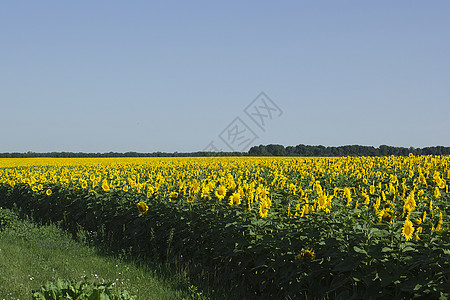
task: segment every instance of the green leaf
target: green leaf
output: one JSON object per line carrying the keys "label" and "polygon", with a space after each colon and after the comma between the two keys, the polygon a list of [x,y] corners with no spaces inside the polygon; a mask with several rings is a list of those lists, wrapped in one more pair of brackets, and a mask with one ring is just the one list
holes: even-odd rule
{"label": "green leaf", "polygon": [[367,254],[366,250],[363,249],[356,246],[354,246],[353,249],[356,253],[359,253],[367,255]]}

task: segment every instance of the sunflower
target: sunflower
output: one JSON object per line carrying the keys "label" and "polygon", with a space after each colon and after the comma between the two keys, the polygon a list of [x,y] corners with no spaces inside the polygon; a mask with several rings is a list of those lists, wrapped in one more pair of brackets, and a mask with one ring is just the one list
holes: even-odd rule
{"label": "sunflower", "polygon": [[51,189],[48,189],[47,188],[46,193],[49,197],[52,193],[52,190]]}
{"label": "sunflower", "polygon": [[241,203],[241,196],[239,192],[236,192],[232,194],[229,198],[229,204],[230,206],[237,205]]}
{"label": "sunflower", "polygon": [[414,231],[414,228],[412,222],[408,219],[406,219],[402,229],[402,234],[405,238],[408,241],[412,239]]}
{"label": "sunflower", "polygon": [[105,191],[109,191],[110,189],[110,188],[107,181],[105,180],[103,180],[102,183],[102,189]]}
{"label": "sunflower", "polygon": [[322,194],[318,199],[317,201],[318,209],[325,209],[325,208],[327,205],[328,201],[327,196]]}
{"label": "sunflower", "polygon": [[267,217],[269,208],[269,203],[266,201],[261,201],[261,203],[259,209],[259,213],[262,218],[263,218]]}
{"label": "sunflower", "polygon": [[215,193],[216,197],[220,200],[224,199],[226,195],[227,191],[228,190],[224,187],[226,186],[221,185],[216,189]]}
{"label": "sunflower", "polygon": [[314,251],[312,249],[308,250],[308,249],[303,251],[295,257],[297,258],[295,259],[300,260],[314,260],[316,256]]}
{"label": "sunflower", "polygon": [[437,223],[435,226],[435,230],[438,231],[442,230],[441,229],[441,227],[443,223],[443,219],[442,212],[440,212]]}
{"label": "sunflower", "polygon": [[393,218],[393,217],[387,210],[383,209],[378,213],[379,221],[381,224],[384,221],[390,223],[388,222],[392,222]]}
{"label": "sunflower", "polygon": [[146,213],[148,211],[148,207],[146,203],[141,201],[137,205],[138,210],[141,215]]}
{"label": "sunflower", "polygon": [[435,187],[434,195],[436,198],[440,198],[441,196],[440,192],[438,187]]}

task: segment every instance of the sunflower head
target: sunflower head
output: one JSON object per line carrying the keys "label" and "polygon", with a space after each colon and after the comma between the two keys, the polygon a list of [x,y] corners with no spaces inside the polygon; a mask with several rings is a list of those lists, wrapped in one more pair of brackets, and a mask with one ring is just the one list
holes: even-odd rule
{"label": "sunflower head", "polygon": [[216,189],[215,193],[216,197],[220,200],[224,199],[227,193],[227,190],[225,186],[221,185]]}
{"label": "sunflower head", "polygon": [[262,218],[263,218],[267,217],[269,208],[270,208],[270,206],[268,202],[263,200],[260,205],[259,209],[259,213]]}
{"label": "sunflower head", "polygon": [[310,250],[306,249],[296,256],[296,259],[299,260],[314,260],[316,256],[314,251],[311,248]]}
{"label": "sunflower head", "polygon": [[402,234],[405,238],[408,241],[412,239],[414,231],[414,228],[412,222],[408,219],[406,219],[402,229]]}
{"label": "sunflower head", "polygon": [[240,193],[236,192],[232,194],[229,198],[229,204],[230,206],[237,205],[241,203],[241,197]]}
{"label": "sunflower head", "polygon": [[141,215],[146,213],[148,211],[148,207],[146,203],[141,201],[137,205],[138,210]]}

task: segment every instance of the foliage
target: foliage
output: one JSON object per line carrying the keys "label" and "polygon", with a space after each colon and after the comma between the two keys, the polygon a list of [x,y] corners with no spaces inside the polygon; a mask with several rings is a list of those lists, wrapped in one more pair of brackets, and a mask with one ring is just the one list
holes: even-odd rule
{"label": "foliage", "polygon": [[7,209],[0,207],[0,231],[2,231],[7,228],[11,227],[15,225],[18,219],[18,217],[16,213],[9,209]]}
{"label": "foliage", "polygon": [[337,146],[325,146],[319,145],[317,146],[300,144],[296,146],[287,146],[268,144],[270,145],[264,145],[254,146],[249,149],[248,154],[254,156],[382,156],[399,155],[406,156],[410,153],[417,155],[450,155],[450,147],[439,146],[419,148],[393,147],[395,146],[380,145],[379,147],[355,145]]}
{"label": "foliage", "polygon": [[33,291],[32,299],[41,300],[78,299],[101,300],[131,300],[136,298],[132,296],[126,291],[116,292],[113,288],[113,282],[105,284],[87,282],[86,280],[79,282],[75,282],[67,280],[58,279],[56,283],[48,282],[37,291]]}

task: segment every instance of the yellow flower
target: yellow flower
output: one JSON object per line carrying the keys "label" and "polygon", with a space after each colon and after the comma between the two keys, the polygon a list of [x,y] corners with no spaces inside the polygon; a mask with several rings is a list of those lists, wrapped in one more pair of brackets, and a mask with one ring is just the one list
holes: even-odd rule
{"label": "yellow flower", "polygon": [[51,189],[47,189],[46,191],[46,195],[50,196],[52,194],[52,190]]}
{"label": "yellow flower", "polygon": [[83,189],[86,189],[88,185],[87,182],[88,181],[83,181],[81,186],[82,186]]}
{"label": "yellow flower", "polygon": [[301,213],[300,217],[304,217],[304,216],[308,217],[307,216],[309,213],[309,204],[306,204],[302,206]]}
{"label": "yellow flower", "polygon": [[388,222],[392,222],[393,218],[394,217],[390,214],[384,209],[380,211],[378,215],[380,224],[383,221]]}
{"label": "yellow flower", "polygon": [[148,211],[148,207],[146,203],[141,201],[141,203],[140,201],[137,205],[138,210],[140,214],[144,214]]}
{"label": "yellow flower", "polygon": [[305,250],[303,251],[299,254],[296,257],[297,260],[314,260],[316,256],[314,251],[311,249],[309,250]]}
{"label": "yellow flower", "polygon": [[215,193],[216,197],[220,200],[224,199],[226,195],[227,191],[228,190],[224,187],[226,186],[221,185],[216,189]]}
{"label": "yellow flower", "polygon": [[373,183],[370,187],[369,192],[370,194],[374,194],[375,192],[375,187]]}
{"label": "yellow flower", "polygon": [[266,201],[261,201],[261,203],[259,209],[259,213],[262,218],[263,218],[267,217],[269,208],[270,206],[268,202]]}
{"label": "yellow flower", "polygon": [[241,203],[240,193],[236,192],[232,194],[229,198],[229,204],[230,206],[237,205]]}
{"label": "yellow flower", "polygon": [[208,201],[212,199],[211,196],[207,195],[203,195],[205,196],[202,196],[202,199],[206,201]]}
{"label": "yellow flower", "polygon": [[441,226],[443,223],[443,216],[441,211],[438,217],[438,219],[435,229],[436,231],[440,231],[441,230]]}
{"label": "yellow flower", "polygon": [[414,232],[414,228],[412,222],[408,219],[406,219],[402,229],[402,234],[405,238],[407,241],[411,240]]}
{"label": "yellow flower", "polygon": [[441,195],[438,187],[435,187],[434,195],[436,198],[440,198]]}
{"label": "yellow flower", "polygon": [[317,201],[318,207],[318,209],[325,209],[325,208],[327,205],[328,201],[327,196],[322,194]]}
{"label": "yellow flower", "polygon": [[109,191],[110,189],[110,188],[106,180],[103,180],[102,185],[102,189],[105,191]]}

